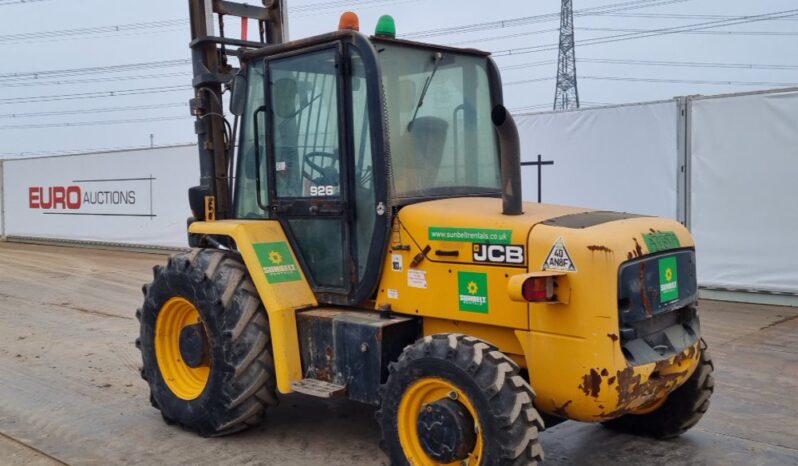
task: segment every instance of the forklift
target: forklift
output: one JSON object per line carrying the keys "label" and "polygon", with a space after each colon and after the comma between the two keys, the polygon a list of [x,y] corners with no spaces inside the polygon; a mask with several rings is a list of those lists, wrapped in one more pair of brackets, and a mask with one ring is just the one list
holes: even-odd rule
{"label": "forklift", "polygon": [[[677,437],[696,424],[707,410],[713,389],[713,364],[700,332],[694,242],[688,231],[675,220],[573,207],[522,202],[519,137],[512,116],[504,107],[499,69],[487,52],[397,39],[395,20],[383,15],[372,37],[362,34],[355,14],[344,13],[337,31],[289,42],[285,0],[265,0],[262,7],[221,0],[189,0],[195,94],[191,102],[198,142],[201,183],[189,190],[188,238],[191,249],[154,268],[154,280],[143,287],[144,301],[138,312],[143,377],[150,387],[150,400],[166,421],[207,436],[226,435],[257,425],[282,396],[295,392],[319,398],[344,398],[376,407],[384,451],[394,465],[528,465],[544,460],[538,435],[547,427],[566,420],[599,423],[616,430],[663,439]],[[224,36],[224,19],[242,20],[242,38]],[[256,40],[246,38],[247,23],[257,23]]]}

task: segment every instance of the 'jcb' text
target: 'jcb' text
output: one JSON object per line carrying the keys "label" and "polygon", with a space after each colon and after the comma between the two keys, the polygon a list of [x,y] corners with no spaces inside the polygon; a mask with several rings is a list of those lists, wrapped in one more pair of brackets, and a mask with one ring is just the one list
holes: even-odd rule
{"label": "'jcb' text", "polygon": [[473,244],[473,260],[476,262],[485,262],[511,264],[525,264],[524,251],[524,246],[520,245],[477,244]]}

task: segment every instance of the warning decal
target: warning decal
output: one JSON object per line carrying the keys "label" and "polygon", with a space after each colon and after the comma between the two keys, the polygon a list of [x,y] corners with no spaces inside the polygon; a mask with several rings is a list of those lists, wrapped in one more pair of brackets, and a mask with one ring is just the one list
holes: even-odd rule
{"label": "warning decal", "polygon": [[545,270],[551,270],[571,272],[576,272],[577,270],[564,244],[563,238],[561,237],[556,241],[545,260],[542,269]]}

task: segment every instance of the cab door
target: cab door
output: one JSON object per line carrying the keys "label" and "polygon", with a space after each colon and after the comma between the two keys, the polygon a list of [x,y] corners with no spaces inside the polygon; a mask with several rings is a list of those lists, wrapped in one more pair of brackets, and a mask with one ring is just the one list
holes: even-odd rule
{"label": "cab door", "polygon": [[240,218],[268,218],[280,221],[320,303],[359,305],[372,298],[379,283],[392,214],[388,206],[386,144],[380,71],[376,50],[365,36],[348,34],[342,40],[310,45],[300,49],[286,45],[286,51],[264,57],[264,61],[255,65],[260,72],[250,71],[249,105],[257,109],[244,115],[236,188],[236,210]]}
{"label": "cab door", "polygon": [[348,201],[348,169],[343,105],[342,56],[340,44],[334,43],[299,52],[291,52],[268,59],[265,63],[266,75],[267,130],[271,147],[267,152],[269,198],[272,217],[281,221],[316,291],[347,295],[353,284],[350,278],[352,264],[349,260],[351,211]]}

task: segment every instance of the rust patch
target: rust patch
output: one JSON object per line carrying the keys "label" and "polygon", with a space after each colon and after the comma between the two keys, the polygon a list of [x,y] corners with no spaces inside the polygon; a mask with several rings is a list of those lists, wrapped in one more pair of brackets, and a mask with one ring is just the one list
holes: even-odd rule
{"label": "rust patch", "polygon": [[613,333],[608,333],[607,335],[613,342],[618,341],[619,338],[618,335],[617,335]]}
{"label": "rust patch", "polygon": [[572,400],[567,400],[563,405],[558,407],[555,404],[555,407],[553,411],[553,414],[560,417],[567,418],[569,417],[567,410],[568,405],[572,403]]}
{"label": "rust patch", "polygon": [[642,248],[640,244],[638,242],[636,238],[636,237],[633,238],[635,245],[635,257],[639,257],[643,255]]}
{"label": "rust patch", "polygon": [[591,396],[597,398],[600,391],[601,381],[602,379],[600,374],[596,370],[591,368],[589,373],[584,375],[582,384],[579,387],[585,395]]}
{"label": "rust patch", "polygon": [[649,401],[642,406],[654,404],[659,398],[657,395],[661,396],[672,391],[677,381],[687,374],[688,370],[668,373],[667,371],[682,362],[695,356],[696,350],[694,346],[677,355],[668,359],[657,362],[650,376],[643,383],[641,375],[635,375],[631,366],[617,372],[617,375],[607,379],[608,385],[612,385],[617,381],[616,390],[618,394],[618,402],[617,409],[608,413],[603,412],[596,417],[602,419],[612,419],[632,412],[631,406],[633,402],[643,399]]}
{"label": "rust patch", "polygon": [[624,406],[628,405],[634,398],[632,394],[632,388],[639,386],[641,379],[640,375],[635,375],[632,367],[628,367],[617,372],[617,376],[618,384],[616,389],[618,393],[619,405]]}
{"label": "rust patch", "polygon": [[325,363],[324,367],[318,367],[316,373],[316,378],[323,381],[331,382],[333,374],[332,368],[333,350],[330,346],[325,346]]}
{"label": "rust patch", "polygon": [[629,252],[627,255],[627,259],[630,260],[632,260],[634,257],[632,253],[633,252]]}
{"label": "rust patch", "polygon": [[640,265],[639,279],[640,285],[640,293],[643,306],[645,311],[648,316],[652,316],[652,306],[645,287],[645,271],[646,269],[645,262],[641,262]]}
{"label": "rust patch", "polygon": [[587,249],[593,252],[598,252],[613,253],[612,249],[602,245],[591,245],[587,246]]}
{"label": "rust patch", "polygon": [[604,377],[608,376],[609,374],[606,368],[603,368],[601,372],[601,376]]}

